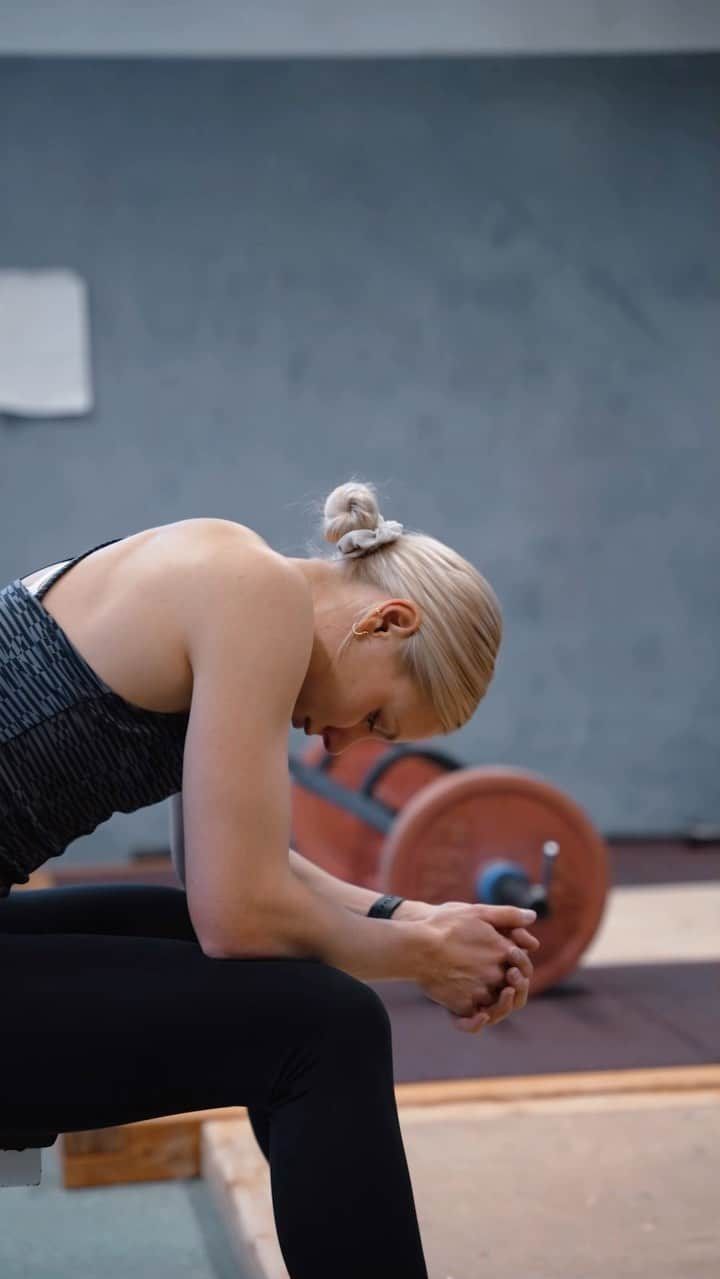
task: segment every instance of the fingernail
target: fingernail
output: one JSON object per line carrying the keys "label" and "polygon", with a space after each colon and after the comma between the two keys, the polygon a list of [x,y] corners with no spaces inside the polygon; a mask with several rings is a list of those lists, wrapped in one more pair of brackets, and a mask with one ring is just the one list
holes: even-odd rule
{"label": "fingernail", "polygon": [[536,911],[529,909],[525,909],[522,911],[522,915],[525,922],[534,922],[537,917]]}

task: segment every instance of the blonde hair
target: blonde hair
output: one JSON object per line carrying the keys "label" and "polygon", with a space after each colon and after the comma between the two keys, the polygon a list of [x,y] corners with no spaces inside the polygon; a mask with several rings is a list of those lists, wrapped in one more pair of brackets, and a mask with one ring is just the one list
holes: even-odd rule
{"label": "blonde hair", "polygon": [[[401,647],[401,670],[411,677],[424,702],[433,707],[445,735],[462,727],[472,716],[492,680],[502,636],[502,616],[499,602],[489,582],[462,556],[438,540],[413,530],[350,557],[338,552],[347,581],[374,587],[382,596],[409,598],[420,607],[422,625]],[[386,525],[379,509],[375,486],[354,479],[335,488],[324,502],[324,539],[335,545],[347,534],[359,529],[376,530]],[[338,656],[354,641],[351,630],[340,646]],[[364,609],[355,620],[355,624],[367,615]]]}

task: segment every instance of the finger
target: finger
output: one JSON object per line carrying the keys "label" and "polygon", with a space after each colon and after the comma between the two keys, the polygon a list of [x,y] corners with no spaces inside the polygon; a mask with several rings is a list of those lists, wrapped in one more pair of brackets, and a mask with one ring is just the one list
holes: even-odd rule
{"label": "finger", "polygon": [[487,1025],[489,1020],[487,1012],[478,1012],[472,1015],[464,1017],[451,1013],[451,1017],[457,1028],[465,1033],[477,1033]]}
{"label": "finger", "polygon": [[514,993],[514,987],[509,985],[503,979],[503,983],[496,988],[492,994],[492,1003],[485,1003],[482,1007],[478,1005],[478,1010],[487,1014],[491,1023],[497,1014],[500,999],[503,992],[509,990]]}
{"label": "finger", "polygon": [[508,984],[512,985],[515,992],[513,1004],[513,1011],[518,1011],[526,1005],[529,993],[529,989],[530,983],[528,978],[523,976],[518,969],[510,969],[507,974]]}
{"label": "finger", "polygon": [[518,960],[512,966],[519,969],[522,974],[529,979],[533,974],[533,964],[526,952],[520,949]]}
{"label": "finger", "polygon": [[524,973],[529,965],[530,967],[527,976],[532,975],[532,964],[525,950],[516,946],[510,946],[506,952],[505,957],[505,962],[507,966],[514,967],[519,967]]}
{"label": "finger", "polygon": [[497,987],[493,989],[488,988],[484,988],[474,993],[473,998],[474,1004],[479,1007],[489,1007],[496,1002],[499,992],[505,984],[505,975],[504,973],[502,979],[498,981]]}
{"label": "finger", "polygon": [[498,929],[510,929],[528,927],[536,921],[537,913],[533,910],[519,908],[511,906],[495,906],[482,904],[482,918]]}
{"label": "finger", "polygon": [[506,983],[506,968],[518,966],[505,955],[503,962],[484,968],[483,979],[473,989],[471,997],[476,1003],[489,992],[493,999]]}
{"label": "finger", "polygon": [[518,1011],[526,1006],[529,997],[530,985],[530,981],[526,980],[516,989],[513,1011]]}
{"label": "finger", "polygon": [[511,938],[514,943],[527,951],[535,951],[539,948],[541,943],[535,936],[523,928],[511,930]]}
{"label": "finger", "polygon": [[485,1010],[488,1020],[488,1025],[496,1025],[510,1014],[513,1009],[515,992],[513,986],[507,986],[502,991],[494,1006]]}

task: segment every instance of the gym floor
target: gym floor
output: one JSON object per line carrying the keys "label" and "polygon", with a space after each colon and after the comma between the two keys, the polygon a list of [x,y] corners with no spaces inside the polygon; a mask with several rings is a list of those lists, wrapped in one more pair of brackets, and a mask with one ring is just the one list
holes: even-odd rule
{"label": "gym floor", "polygon": [[[652,1272],[660,1279],[710,1279],[717,1273],[720,1235],[710,1200],[720,1179],[719,1089],[669,1096],[639,1093],[631,1098],[583,1097],[528,1102],[505,1110],[480,1103],[454,1115],[453,1108],[400,1108],[409,1161],[414,1175],[432,1279],[475,1279],[467,1255],[454,1252],[451,1270],[439,1260],[478,1234],[475,1256],[499,1279],[532,1262],[534,1279],[574,1279],[609,1273],[606,1265],[597,1269],[585,1238],[589,1226],[612,1243],[611,1271],[618,1279]],[[602,927],[579,968],[558,987],[530,1002],[523,1015],[479,1036],[462,1036],[449,1025],[444,1013],[404,982],[377,983],[392,1018],[397,1083],[534,1076],[581,1075],[606,1070],[641,1071],[646,1068],[720,1066],[720,1027],[716,1014],[720,967],[720,846],[692,849],[667,845],[612,848],[614,886]],[[76,1190],[62,1188],[59,1144],[43,1153],[42,1185],[2,1191],[0,1207],[4,1279],[25,1279],[26,1275],[124,1278],[135,1269],[156,1279],[259,1279],[250,1254],[239,1256],[210,1185],[202,1178]],[[535,1190],[549,1154],[563,1172],[539,1207]],[[465,1166],[465,1178],[433,1175],[441,1167]],[[442,1124],[426,1126],[432,1109]]]}
{"label": "gym floor", "polygon": [[720,1019],[716,1016],[720,949],[720,845],[692,851],[680,845],[627,845],[611,849],[614,887],[601,929],[576,970],[561,985],[531,1001],[520,1018],[510,1019],[483,1037],[461,1036],[411,984],[391,982],[376,983],[391,1013],[395,1037],[395,1064],[397,1081],[538,1074],[590,1070],[616,1070],[720,1062]]}

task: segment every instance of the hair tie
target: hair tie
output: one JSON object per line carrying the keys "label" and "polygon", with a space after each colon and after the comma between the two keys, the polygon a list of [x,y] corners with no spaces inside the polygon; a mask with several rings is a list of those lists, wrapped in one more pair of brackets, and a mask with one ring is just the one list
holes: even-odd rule
{"label": "hair tie", "polygon": [[337,544],[337,549],[345,558],[356,558],[371,553],[383,545],[392,543],[400,537],[404,530],[404,526],[399,522],[381,520],[375,529],[359,529],[350,531],[341,537]]}

